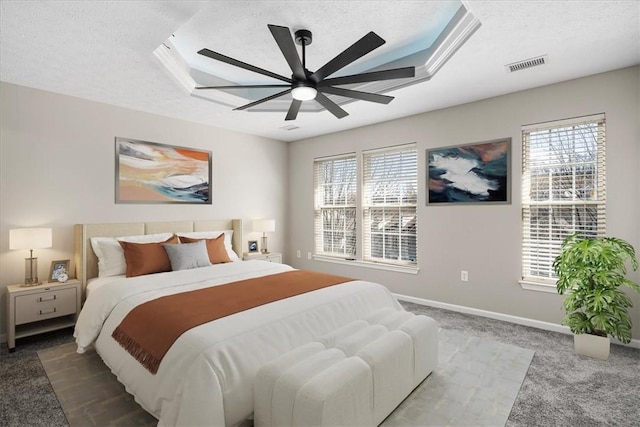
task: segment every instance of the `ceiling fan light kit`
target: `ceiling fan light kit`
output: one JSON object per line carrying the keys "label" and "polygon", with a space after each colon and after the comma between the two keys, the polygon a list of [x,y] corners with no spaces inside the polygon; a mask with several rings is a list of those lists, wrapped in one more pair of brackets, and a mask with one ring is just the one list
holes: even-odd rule
{"label": "ceiling fan light kit", "polygon": [[302,101],[306,101],[315,99],[317,92],[315,88],[308,86],[299,86],[292,89],[291,94],[292,92],[292,97],[296,100]]}
{"label": "ceiling fan light kit", "polygon": [[[332,78],[327,78],[334,73],[381,46],[386,42],[374,32],[370,32],[316,71],[311,73],[306,67],[306,47],[312,43],[312,32],[303,29],[295,32],[295,44],[289,28],[275,25],[267,25],[292,71],[291,78],[280,75],[207,49],[201,49],[198,53],[209,58],[270,77],[288,83],[286,84],[268,84],[196,87],[196,89],[220,89],[275,88],[289,88],[275,94],[236,108],[234,110],[244,110],[290,93],[293,99],[288,110],[285,120],[295,120],[303,101],[315,100],[336,117],[340,119],[349,115],[339,105],[329,98],[324,93],[384,104],[388,104],[394,98],[390,96],[336,87],[340,85],[404,78],[411,78],[415,76],[415,67],[405,67],[357,74]],[[296,43],[302,46],[302,58],[298,55]]]}

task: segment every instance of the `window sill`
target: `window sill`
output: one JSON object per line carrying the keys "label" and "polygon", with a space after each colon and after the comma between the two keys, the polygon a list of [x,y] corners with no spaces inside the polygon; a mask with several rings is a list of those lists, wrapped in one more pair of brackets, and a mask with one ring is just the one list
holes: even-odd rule
{"label": "window sill", "polygon": [[546,283],[536,282],[532,281],[520,280],[519,283],[522,289],[557,294],[557,289],[555,285]]}
{"label": "window sill", "polygon": [[324,256],[314,255],[314,260],[324,262],[334,263],[338,264],[355,266],[375,269],[398,272],[402,273],[411,274],[418,274],[419,270],[419,267],[403,266],[386,264],[382,264],[363,261],[357,260],[349,260]]}

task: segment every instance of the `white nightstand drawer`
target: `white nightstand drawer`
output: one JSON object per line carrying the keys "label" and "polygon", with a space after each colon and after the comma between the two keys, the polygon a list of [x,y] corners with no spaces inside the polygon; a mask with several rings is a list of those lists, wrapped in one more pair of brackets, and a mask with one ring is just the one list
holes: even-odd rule
{"label": "white nightstand drawer", "polygon": [[15,323],[16,325],[63,316],[76,313],[76,288],[68,288],[64,289],[54,290],[25,295],[16,296]]}
{"label": "white nightstand drawer", "polygon": [[265,259],[267,261],[274,263],[282,263],[282,256],[281,254],[271,253],[273,254],[268,254]]}
{"label": "white nightstand drawer", "polygon": [[259,260],[266,261],[274,263],[282,263],[282,254],[278,253],[270,253],[266,254],[258,253],[244,253],[243,260]]}

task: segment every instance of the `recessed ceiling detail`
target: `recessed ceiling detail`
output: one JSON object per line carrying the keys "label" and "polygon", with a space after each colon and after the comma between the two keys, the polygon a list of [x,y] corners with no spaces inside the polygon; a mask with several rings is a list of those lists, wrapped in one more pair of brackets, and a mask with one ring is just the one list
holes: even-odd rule
{"label": "recessed ceiling detail", "polygon": [[[376,54],[370,53],[371,58],[356,61],[335,74],[335,77],[405,67],[415,67],[415,77],[411,79],[397,79],[344,85],[345,89],[381,94],[426,81],[431,79],[480,26],[480,22],[460,3],[458,8],[441,11],[440,15],[436,15],[432,18],[446,21],[438,27],[438,33],[428,38],[429,45],[424,45],[424,40],[405,42],[404,46],[393,46]],[[274,79],[251,76],[242,73],[230,74],[224,67],[207,64],[207,70],[203,63],[192,58],[194,54],[206,46],[190,46],[183,40],[189,38],[189,34],[181,35],[181,31],[176,31],[174,35],[161,44],[153,53],[170,74],[192,97],[235,108],[274,94],[280,89],[241,89],[201,91],[195,90],[196,86],[224,86],[265,84],[278,83]],[[277,99],[248,108],[247,111],[287,112],[292,102],[292,95],[288,94]],[[324,111],[324,107],[316,102],[304,102],[299,112],[315,112]],[[333,94],[327,96],[331,101],[340,106],[348,104],[357,100]],[[225,52],[223,44],[217,51],[234,58],[233,52]],[[265,22],[265,39],[270,35]],[[261,68],[270,69],[254,61],[252,63]],[[275,54],[279,53],[277,45],[273,43]],[[252,47],[248,46],[246,55],[251,56],[250,52]],[[326,38],[334,37],[330,33]]]}
{"label": "recessed ceiling detail", "polygon": [[[312,33],[304,29],[295,31],[295,43],[290,28],[269,24],[268,27],[290,68],[292,73],[290,78],[205,48],[200,50],[198,54],[227,64],[281,81],[277,83],[250,85],[196,86],[196,90],[232,90],[278,88],[278,92],[234,109],[235,110],[245,110],[266,102],[289,95],[293,98],[285,120],[295,120],[304,101],[315,100],[338,119],[345,118],[349,114],[324,94],[331,94],[349,98],[384,104],[391,102],[394,97],[373,93],[350,90],[340,86],[367,82],[408,78],[413,78],[415,74],[415,66],[404,67],[338,77],[331,76],[387,43],[372,30],[314,72],[306,68],[306,47],[312,43]],[[302,46],[302,56],[299,55],[296,43]]]}

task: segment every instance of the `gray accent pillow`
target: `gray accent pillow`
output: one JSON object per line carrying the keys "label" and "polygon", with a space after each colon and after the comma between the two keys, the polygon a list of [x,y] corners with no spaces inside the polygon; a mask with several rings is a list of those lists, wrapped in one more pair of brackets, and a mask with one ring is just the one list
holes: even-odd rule
{"label": "gray accent pillow", "polygon": [[163,244],[168,256],[173,271],[211,266],[207,250],[205,241],[204,240],[193,243],[179,244]]}

